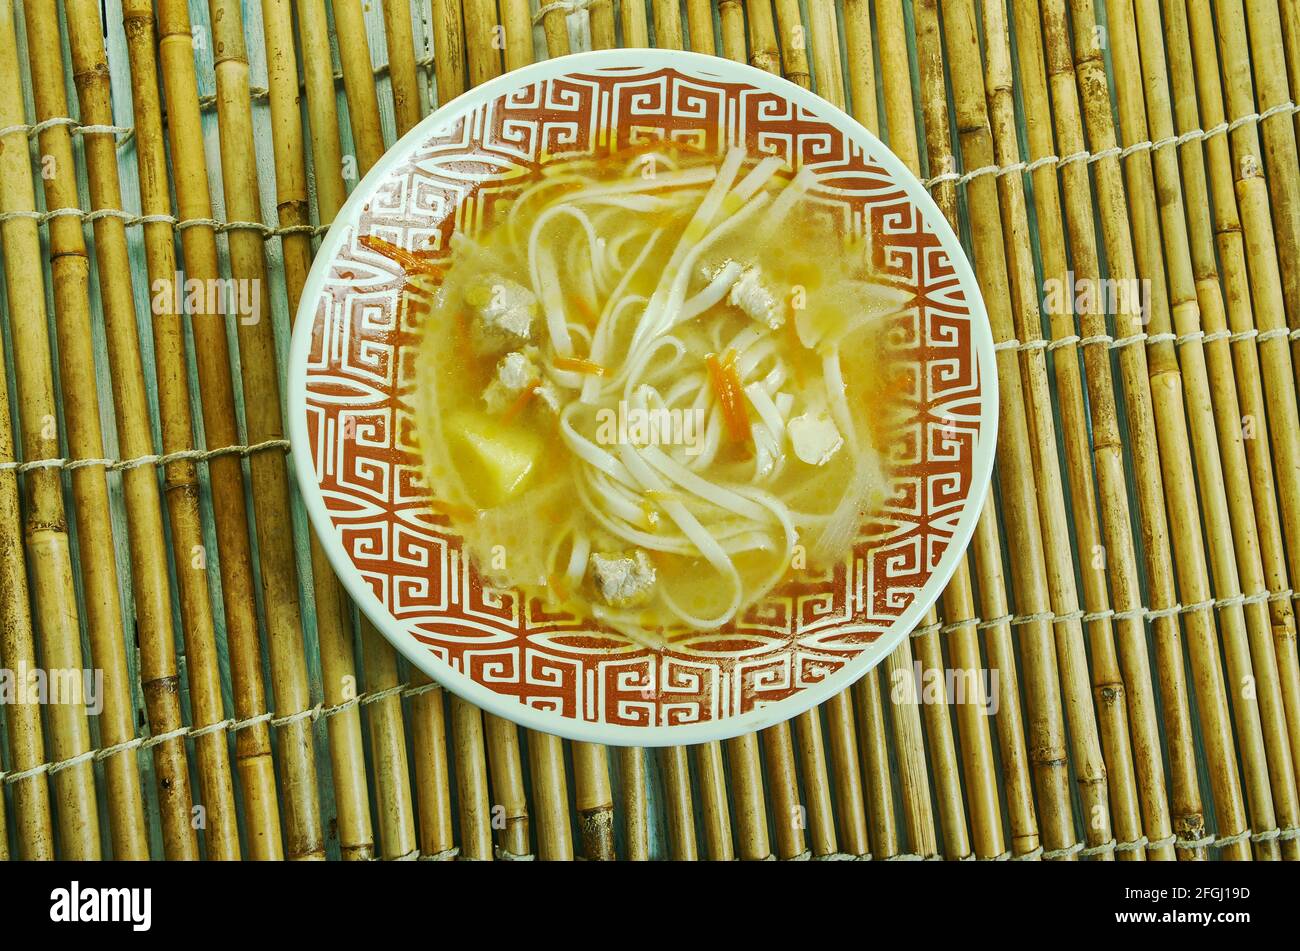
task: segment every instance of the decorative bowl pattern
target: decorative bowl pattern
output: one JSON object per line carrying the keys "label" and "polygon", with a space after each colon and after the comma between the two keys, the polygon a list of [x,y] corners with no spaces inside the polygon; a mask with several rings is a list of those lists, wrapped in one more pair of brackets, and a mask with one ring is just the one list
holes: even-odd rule
{"label": "decorative bowl pattern", "polygon": [[[416,666],[471,702],[530,727],[582,740],[641,745],[691,743],[733,736],[795,715],[848,685],[881,659],[914,627],[952,573],[975,524],[990,476],[997,409],[992,343],[977,286],[957,240],[922,187],[876,139],[834,107],[782,79],[727,61],[693,54],[641,50],[580,54],[539,64],[494,80],[437,111],[401,140],[358,186],[324,241],[307,285],[293,340],[289,401],[296,467],[310,515],[331,562],[362,610]],[[851,556],[824,577],[784,586],[725,630],[674,642],[662,652],[635,645],[510,591],[484,588],[444,518],[431,509],[412,417],[415,357],[421,330],[398,304],[402,268],[358,240],[372,235],[410,251],[445,252],[454,231],[472,232],[546,161],[601,154],[666,136],[719,155],[734,142],[817,172],[816,199],[841,210],[849,229],[882,236],[871,246],[877,268],[917,290],[916,306],[895,319],[889,335],[912,367],[908,422],[889,452],[894,494]]]}

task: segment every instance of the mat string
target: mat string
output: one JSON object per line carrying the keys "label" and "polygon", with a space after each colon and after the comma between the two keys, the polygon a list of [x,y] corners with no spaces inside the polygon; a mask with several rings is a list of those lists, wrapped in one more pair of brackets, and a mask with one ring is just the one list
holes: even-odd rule
{"label": "mat string", "polygon": [[48,458],[25,461],[0,461],[0,472],[11,471],[19,473],[53,468],[67,471],[100,466],[109,471],[123,471],[148,465],[165,466],[175,462],[187,460],[203,462],[221,456],[236,454],[245,457],[257,453],[274,449],[289,451],[290,445],[288,439],[272,439],[248,445],[236,445],[207,449],[186,449],[163,454],[152,454],[126,459],[94,458]]}
{"label": "mat string", "polygon": [[1171,146],[1180,146],[1197,141],[1204,141],[1219,135],[1228,134],[1249,123],[1258,122],[1277,115],[1293,115],[1300,112],[1300,107],[1291,100],[1275,105],[1261,112],[1247,114],[1204,130],[1194,129],[1175,136],[1139,142],[1124,147],[1116,146],[1097,152],[1082,150],[1063,157],[1048,155],[1027,163],[1022,161],[1005,165],[990,165],[964,172],[946,171],[922,182],[929,189],[950,181],[962,186],[977,178],[989,175],[1001,176],[1017,172],[1029,173],[1046,166],[1055,165],[1058,169],[1077,162],[1094,163],[1111,157],[1126,158],[1139,152],[1154,151]]}
{"label": "mat string", "polygon": [[[1097,152],[1084,150],[1062,157],[1047,155],[1032,161],[986,166],[964,172],[947,171],[922,181],[928,190],[949,182],[960,186],[985,175],[1003,176],[1017,172],[1028,174],[1042,167],[1055,165],[1058,169],[1078,162],[1094,163],[1110,157],[1127,158],[1135,153],[1207,140],[1218,135],[1228,134],[1249,123],[1261,122],[1276,115],[1294,115],[1300,113],[1300,105],[1288,100],[1260,112],[1248,113],[1205,130],[1193,129],[1176,136],[1139,142],[1123,147],[1117,146]],[[212,227],[219,231],[242,229],[259,231],[266,240],[276,235],[304,233],[319,237],[328,227],[302,225],[282,228],[258,222],[224,222],[214,219],[178,219],[166,215],[138,216],[114,208],[85,212],[78,208],[61,208],[42,212],[23,211],[0,213],[0,222],[21,218],[33,219],[42,225],[54,217],[77,216],[85,222],[106,216],[121,218],[128,227],[157,222],[169,222],[181,229],[199,225]],[[72,134],[116,134],[124,137],[117,144],[122,147],[134,134],[134,127],[85,125],[70,117],[52,117],[34,124],[19,124],[0,128],[0,139],[14,133],[23,133],[30,137],[56,125],[67,125]],[[592,0],[556,0],[543,6],[534,17],[537,23],[547,13],[559,8],[574,11],[587,8]],[[253,101],[267,98],[267,89],[253,86],[250,90]],[[209,107],[216,101],[214,96],[200,97],[200,108]],[[430,58],[418,60],[417,66],[433,67]],[[387,65],[374,69],[377,76],[387,74]],[[336,83],[343,80],[340,72],[334,74]]]}

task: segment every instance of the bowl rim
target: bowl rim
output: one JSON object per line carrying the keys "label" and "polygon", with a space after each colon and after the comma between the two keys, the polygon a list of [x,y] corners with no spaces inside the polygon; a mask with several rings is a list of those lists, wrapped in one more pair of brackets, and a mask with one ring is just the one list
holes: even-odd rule
{"label": "bowl rim", "polygon": [[[286,399],[291,455],[301,498],[312,528],[340,582],[361,612],[407,660],[445,689],[484,710],[527,728],[573,740],[621,746],[655,747],[727,740],[789,720],[848,688],[881,663],[911,633],[947,585],[970,544],[991,480],[999,422],[999,394],[994,342],[979,283],[959,239],[921,181],[877,137],[839,107],[784,78],[732,60],[694,52],[645,48],[577,52],[511,70],[457,96],[425,117],[392,145],[354,188],[332,222],[315,255],[301,295],[291,334]],[[748,83],[812,112],[865,149],[895,180],[926,218],[948,255],[970,309],[975,357],[982,384],[979,437],[974,443],[970,488],[963,501],[951,541],[924,585],[891,627],[840,669],[793,695],[742,714],[696,723],[640,727],[589,721],[535,708],[488,688],[426,652],[382,604],[346,553],[326,508],[316,476],[306,422],[307,365],[320,296],[335,257],[365,203],[419,142],[453,118],[531,83],[587,69],[612,67],[670,68],[723,81]]]}

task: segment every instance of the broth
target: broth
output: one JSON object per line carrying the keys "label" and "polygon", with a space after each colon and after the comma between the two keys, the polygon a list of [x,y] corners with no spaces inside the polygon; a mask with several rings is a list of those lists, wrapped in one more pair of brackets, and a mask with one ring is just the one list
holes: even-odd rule
{"label": "broth", "polygon": [[473,237],[456,236],[444,271],[372,239],[370,245],[405,263],[404,307],[420,307],[424,330],[418,362],[419,436],[435,507],[464,539],[464,549],[487,584],[513,588],[647,644],[717,630],[800,572],[823,573],[848,556],[863,523],[889,490],[883,452],[902,411],[899,367],[884,338],[889,316],[911,305],[912,295],[871,270],[868,242],[847,236],[841,208],[809,197],[813,175],[733,149],[720,158],[659,143],[608,157],[551,162]]}

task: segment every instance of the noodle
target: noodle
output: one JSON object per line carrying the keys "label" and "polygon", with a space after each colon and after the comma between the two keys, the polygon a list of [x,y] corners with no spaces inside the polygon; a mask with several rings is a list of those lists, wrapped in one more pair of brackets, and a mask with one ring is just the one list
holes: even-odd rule
{"label": "noodle", "polygon": [[[814,201],[816,175],[733,147],[719,160],[662,143],[655,149],[547,165],[474,239],[459,237],[431,304],[419,364],[419,435],[430,487],[481,574],[491,583],[516,587],[651,646],[718,630],[805,569],[820,572],[848,557],[871,505],[884,496],[888,479],[879,420],[898,416],[899,388],[879,385],[888,376],[887,317],[910,304],[909,296],[871,272],[847,234]],[[404,295],[430,294],[424,283],[408,280]]]}

